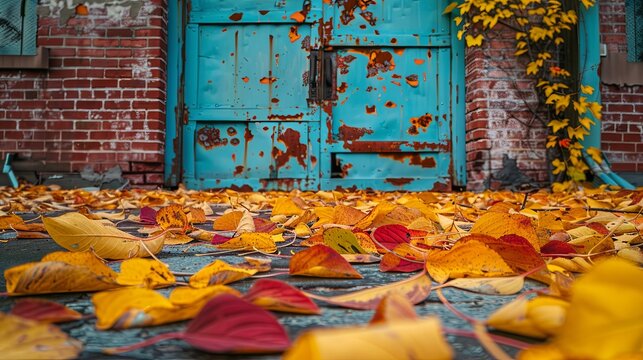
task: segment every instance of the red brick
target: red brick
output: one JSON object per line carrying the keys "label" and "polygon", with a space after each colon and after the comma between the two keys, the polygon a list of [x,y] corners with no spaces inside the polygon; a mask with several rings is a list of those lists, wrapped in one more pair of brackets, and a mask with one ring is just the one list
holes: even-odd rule
{"label": "red brick", "polygon": [[164,182],[164,178],[162,173],[149,173],[145,174],[145,182],[148,184],[163,184]]}

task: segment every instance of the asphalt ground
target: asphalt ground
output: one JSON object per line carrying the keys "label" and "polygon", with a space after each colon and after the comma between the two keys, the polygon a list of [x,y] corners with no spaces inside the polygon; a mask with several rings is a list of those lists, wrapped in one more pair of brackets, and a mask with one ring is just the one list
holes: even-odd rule
{"label": "asphalt ground", "polygon": [[[104,348],[129,345],[159,334],[184,329],[188,322],[182,322],[152,327],[102,331],[96,330],[94,317],[82,320],[58,325],[62,329],[85,345],[80,358],[87,359],[120,358],[137,359],[278,359],[281,354],[255,355],[219,355],[202,352],[179,340],[164,341],[149,347],[115,356],[107,356],[100,351]],[[354,267],[365,277],[357,280],[331,279],[281,275],[273,278],[285,281],[302,290],[321,295],[337,295],[402,280],[413,275],[406,273],[383,273],[379,271],[378,264],[358,265]],[[322,315],[306,315],[275,313],[286,330],[292,342],[303,331],[315,328],[366,325],[373,315],[373,311],[344,309],[317,302],[322,310]],[[240,257],[230,254],[214,256],[195,256],[195,254],[211,252],[212,247],[198,246],[177,245],[167,246],[157,256],[175,272],[193,273],[216,259],[232,263],[240,263]],[[0,245],[0,267],[2,271],[19,264],[38,261],[47,253],[65,250],[50,239],[12,239]],[[461,312],[478,319],[485,319],[498,308],[514,299],[518,295],[508,296],[482,295],[446,287],[443,291],[446,298]],[[452,313],[441,303],[434,291],[425,301],[414,307],[419,316],[439,316],[443,327],[471,331],[469,324]],[[466,337],[447,335],[447,340],[453,349],[457,359],[486,359],[491,357],[479,344],[477,340]],[[83,314],[90,315],[94,313],[91,301],[91,293],[67,293],[36,296],[30,296],[59,302]],[[8,312],[18,298],[2,296],[0,300],[0,311]],[[244,293],[252,284],[254,279],[246,279],[228,285]],[[273,268],[288,268],[288,258],[271,258]],[[523,292],[544,286],[529,280]],[[500,346],[510,355],[515,355],[518,350],[505,346]],[[286,255],[290,250],[301,251],[302,247],[281,248]],[[38,216],[32,213],[19,214],[27,220]],[[4,276],[0,280],[0,291],[6,292]],[[124,222],[118,227],[131,227],[136,224]],[[114,262],[109,265],[117,271],[120,263]],[[160,289],[161,293],[167,295],[171,289]],[[523,341],[531,340],[512,336]],[[264,255],[252,255],[259,258]]]}

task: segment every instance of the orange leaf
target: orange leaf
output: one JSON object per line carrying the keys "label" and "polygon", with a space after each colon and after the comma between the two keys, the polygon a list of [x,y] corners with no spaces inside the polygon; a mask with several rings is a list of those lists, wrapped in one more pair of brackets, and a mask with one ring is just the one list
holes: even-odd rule
{"label": "orange leaf", "polygon": [[480,234],[492,236],[498,238],[505,235],[515,234],[526,238],[536,251],[540,251],[540,246],[537,234],[530,218],[524,215],[518,214],[512,214],[497,212],[488,212],[479,218],[474,224],[471,230],[471,234]]}
{"label": "orange leaf", "polygon": [[359,210],[347,206],[341,205],[337,205],[334,209],[334,224],[347,225],[351,226],[354,225],[367,216],[366,214]]}
{"label": "orange leaf", "polygon": [[257,273],[257,269],[247,269],[231,265],[221,260],[215,260],[214,262],[208,265],[190,277],[190,286],[197,288],[201,288],[213,285],[222,285],[241,280],[249,277]]}
{"label": "orange leaf", "polygon": [[298,206],[292,199],[288,198],[279,198],[275,200],[272,212],[272,216],[279,215],[284,215],[288,216],[293,215],[302,215],[305,210]]}
{"label": "orange leaf", "polygon": [[544,267],[545,263],[541,256],[536,252],[527,239],[517,235],[506,235],[497,239],[493,237],[479,234],[473,234],[459,240],[459,242],[476,241],[480,241],[499,254],[512,269],[519,273],[529,271],[539,267]]}
{"label": "orange leaf", "polygon": [[414,320],[418,318],[413,305],[406,297],[397,293],[390,293],[381,300],[377,307],[374,315],[369,324],[386,323],[403,320]]}
{"label": "orange leaf", "polygon": [[189,221],[187,216],[183,209],[183,206],[178,204],[174,204],[162,208],[157,212],[156,217],[156,221],[159,226],[163,229],[173,228],[186,229],[189,225]]}
{"label": "orange leaf", "polygon": [[0,216],[0,230],[4,230],[13,229],[16,227],[14,226],[24,225],[24,222],[22,218],[16,215],[13,214],[9,214],[11,215]]}
{"label": "orange leaf", "polygon": [[235,250],[258,250],[271,253],[275,252],[277,249],[275,242],[269,233],[244,233],[239,236],[231,239],[223,243],[218,245],[218,249]]}
{"label": "orange leaf", "polygon": [[383,272],[412,272],[420,270],[424,268],[424,254],[405,243],[401,243],[395,247],[392,251],[385,254],[382,258],[379,269]]}
{"label": "orange leaf", "polygon": [[488,277],[513,275],[514,271],[506,263],[500,255],[480,241],[473,240],[462,243],[456,243],[451,250],[443,251],[433,251],[427,256],[426,263],[427,270],[433,279],[439,283],[443,283],[450,278],[467,277]]}
{"label": "orange leaf", "polygon": [[0,312],[0,351],[4,359],[76,359],[82,350],[82,344],[78,341],[69,337],[67,334],[54,325],[42,323],[12,315],[6,314]]}
{"label": "orange leaf", "polygon": [[376,309],[381,300],[386,296],[392,293],[396,293],[404,296],[413,304],[417,304],[423,301],[429,296],[431,289],[431,281],[424,271],[412,277],[401,281],[400,281],[381,286],[337,296],[326,297],[309,294],[312,298],[343,307],[355,309],[371,310]]}
{"label": "orange leaf", "polygon": [[289,269],[291,275],[296,275],[335,278],[355,278],[359,279],[363,278],[343,257],[330,247],[323,245],[315,245],[315,246],[297,253],[291,258]]}
{"label": "orange leaf", "polygon": [[236,229],[243,215],[243,211],[231,211],[224,214],[218,218],[214,220],[213,225],[213,230],[224,231],[232,231]]}

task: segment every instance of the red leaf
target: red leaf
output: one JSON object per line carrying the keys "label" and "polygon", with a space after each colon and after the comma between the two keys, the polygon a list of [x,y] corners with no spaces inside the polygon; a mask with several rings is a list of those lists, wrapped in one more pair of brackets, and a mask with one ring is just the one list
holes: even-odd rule
{"label": "red leaf", "polygon": [[232,238],[228,237],[222,235],[216,234],[212,237],[211,244],[216,245],[224,243],[230,240]]}
{"label": "red leaf", "polygon": [[277,321],[276,317],[267,311],[235,296],[227,294],[223,294],[211,299],[190,323],[180,338],[196,348],[204,351],[220,353],[256,353],[281,352],[289,346],[289,339],[282,325]]}
{"label": "red leaf", "polygon": [[282,281],[269,279],[260,279],[255,282],[245,295],[244,299],[254,304],[268,310],[289,312],[305,314],[319,314],[320,310],[314,302],[300,290]]}
{"label": "red leaf", "polygon": [[14,315],[33,320],[52,323],[57,323],[73,321],[81,319],[83,315],[61,304],[49,300],[30,298],[25,298],[17,301],[10,313]]}
{"label": "red leaf", "polygon": [[255,232],[265,233],[269,233],[276,229],[277,228],[277,224],[268,220],[260,218],[253,218],[253,220],[255,227]]}
{"label": "red leaf", "polygon": [[392,253],[386,253],[382,258],[379,268],[380,272],[413,272],[424,269],[424,263],[418,263],[409,261],[402,258]]}
{"label": "red leaf", "polygon": [[[548,243],[541,247],[541,252],[543,255],[554,254],[576,254],[577,252],[573,246],[565,242],[557,240],[552,240],[548,242]],[[557,255],[552,258],[558,257]]]}
{"label": "red leaf", "polygon": [[401,225],[395,224],[390,225],[386,225],[379,227],[373,231],[372,235],[375,240],[381,245],[390,250],[392,250],[401,243],[410,243],[410,237],[409,230],[405,227]]}
{"label": "red leaf", "polygon": [[157,211],[150,207],[146,206],[140,209],[140,220],[143,224],[150,225],[157,225],[156,219]]}
{"label": "red leaf", "polygon": [[609,234],[609,230],[606,227],[606,226],[600,223],[596,222],[590,222],[592,223],[587,223],[585,226],[589,228],[594,230],[600,234],[603,235],[607,236]]}

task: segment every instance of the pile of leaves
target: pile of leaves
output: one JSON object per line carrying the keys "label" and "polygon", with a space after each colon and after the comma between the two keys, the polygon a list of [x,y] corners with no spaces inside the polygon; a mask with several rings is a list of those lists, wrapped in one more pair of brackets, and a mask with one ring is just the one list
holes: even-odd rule
{"label": "pile of leaves", "polygon": [[[199,350],[215,353],[284,353],[287,359],[375,358],[390,354],[395,358],[449,358],[455,355],[444,334],[475,337],[494,358],[510,358],[498,344],[519,348],[521,358],[639,358],[643,353],[643,289],[641,285],[643,191],[610,191],[606,188],[588,189],[573,193],[523,193],[501,192],[469,193],[289,192],[256,193],[177,191],[67,191],[43,187],[24,187],[17,190],[0,187],[0,242],[34,238],[50,238],[66,250],[48,254],[40,260],[5,269],[6,296],[20,296],[9,314],[0,313],[0,348],[7,358],[75,358],[83,346],[51,323],[66,321],[82,321],[94,314],[97,329],[108,331],[191,320],[182,331],[161,334],[124,347],[103,349],[110,354],[128,352],[169,339],[179,339]],[[321,316],[320,305],[375,311],[370,323],[335,329],[309,329],[293,341],[272,311]],[[304,291],[288,282],[295,277],[361,279],[362,264],[378,264],[381,272],[409,273],[404,280],[332,296]],[[461,313],[441,291],[446,287],[487,295],[512,295],[517,297],[484,320]],[[176,245],[211,249],[196,256],[212,256],[213,262],[193,273],[179,273],[162,261],[164,251]],[[418,317],[413,306],[424,302],[433,291],[446,308],[471,324],[470,330],[444,328],[437,316]],[[47,299],[22,297],[65,292],[92,292],[93,314],[82,314]],[[545,341],[534,345],[490,332],[489,328]],[[536,290],[524,291],[525,278],[540,284]],[[32,221],[24,221],[21,212],[44,213]],[[273,268],[272,259],[287,260],[288,268]],[[234,284],[243,280],[253,285],[242,293]],[[46,211],[64,211],[63,215],[47,216]],[[239,255],[236,262],[223,261],[233,254]],[[162,288],[172,288],[167,297],[157,290]]]}

